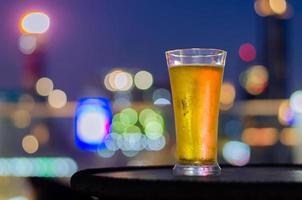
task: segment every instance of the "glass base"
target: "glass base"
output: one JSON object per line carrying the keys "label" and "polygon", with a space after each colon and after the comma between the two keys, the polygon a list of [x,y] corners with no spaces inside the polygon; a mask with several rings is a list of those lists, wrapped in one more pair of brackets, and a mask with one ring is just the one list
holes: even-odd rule
{"label": "glass base", "polygon": [[210,165],[186,165],[176,164],[173,169],[173,173],[174,175],[183,176],[217,176],[221,174],[221,169],[217,163],[216,164]]}

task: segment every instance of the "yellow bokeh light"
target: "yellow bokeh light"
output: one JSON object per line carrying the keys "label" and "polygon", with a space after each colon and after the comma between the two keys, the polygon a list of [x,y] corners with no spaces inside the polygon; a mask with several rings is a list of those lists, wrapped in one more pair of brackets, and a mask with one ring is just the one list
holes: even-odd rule
{"label": "yellow bokeh light", "polygon": [[26,33],[37,34],[45,33],[49,28],[50,24],[50,19],[47,14],[46,14],[42,12],[31,12],[22,17],[20,24],[21,28],[21,31]]}
{"label": "yellow bokeh light", "polygon": [[11,116],[12,121],[14,125],[18,128],[25,128],[29,126],[31,122],[31,117],[28,111],[23,109],[19,109],[19,110],[14,111]]}
{"label": "yellow bokeh light", "polygon": [[278,111],[278,119],[280,123],[280,124],[285,125],[290,125],[290,124],[292,121],[294,117],[293,111],[291,110],[290,105],[288,100],[284,101],[280,104]]}
{"label": "yellow bokeh light", "polygon": [[61,108],[65,106],[67,102],[67,96],[65,92],[61,90],[57,89],[53,90],[49,95],[48,98],[48,102],[51,107],[56,108]]}
{"label": "yellow bokeh light", "polygon": [[139,72],[135,74],[134,79],[135,86],[139,89],[143,90],[147,90],[148,89],[152,86],[153,82],[153,78],[152,74],[146,71],[139,71]]}
{"label": "yellow bokeh light", "polygon": [[44,96],[48,96],[50,94],[54,87],[54,85],[52,80],[46,77],[42,77],[44,78],[41,78],[37,81],[36,86],[36,90],[39,95]]}
{"label": "yellow bokeh light", "polygon": [[105,88],[111,91],[127,91],[131,89],[133,85],[133,79],[131,74],[127,72],[125,72],[121,70],[115,70],[110,73],[106,75],[104,81]]}
{"label": "yellow bokeh light", "polygon": [[285,0],[269,0],[269,4],[271,9],[275,14],[280,14],[278,15],[285,13],[287,6],[287,4]]}
{"label": "yellow bokeh light", "polygon": [[256,12],[258,15],[263,17],[268,16],[273,14],[273,12],[270,6],[269,1],[270,0],[256,0],[254,4],[254,8]]}
{"label": "yellow bokeh light", "polygon": [[22,141],[22,145],[23,149],[26,153],[32,154],[36,152],[38,150],[39,146],[38,140],[37,140],[35,136],[31,135],[28,135],[24,137]]}
{"label": "yellow bokeh light", "polygon": [[228,109],[233,105],[236,95],[236,91],[234,85],[231,83],[227,83],[227,82],[222,84],[221,91],[220,100],[221,108],[226,108],[221,110],[224,110]]}
{"label": "yellow bokeh light", "polygon": [[294,128],[286,128],[282,129],[282,130],[280,134],[280,142],[285,145],[291,146],[298,145],[300,141],[299,135],[296,129]]}
{"label": "yellow bokeh light", "polygon": [[126,72],[120,72],[119,74],[118,72],[114,78],[114,85],[116,88],[116,90],[122,91],[126,91],[130,89],[131,88],[133,84],[133,80],[131,74],[130,74]]}
{"label": "yellow bokeh light", "polygon": [[277,135],[277,129],[272,127],[267,127],[265,128],[247,128],[243,131],[242,136],[242,141],[252,146],[270,146],[276,144],[277,140],[278,140]]}
{"label": "yellow bokeh light", "polygon": [[46,144],[49,140],[49,131],[46,125],[42,124],[37,124],[39,125],[34,126],[31,131],[31,134],[36,137],[40,144]]}
{"label": "yellow bokeh light", "polygon": [[264,66],[258,65],[253,65],[255,66],[251,66],[247,71],[240,75],[240,82],[241,84],[249,94],[256,95],[258,95],[262,93],[266,88],[268,83],[269,75],[267,70]]}

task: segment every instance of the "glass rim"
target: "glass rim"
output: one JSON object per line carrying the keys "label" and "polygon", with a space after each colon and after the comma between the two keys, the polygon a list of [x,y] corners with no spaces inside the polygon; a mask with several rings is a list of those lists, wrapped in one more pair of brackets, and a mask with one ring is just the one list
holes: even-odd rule
{"label": "glass rim", "polygon": [[[185,48],[181,49],[177,49],[169,50],[164,53],[167,55],[171,55],[175,57],[209,57],[218,56],[222,56],[227,54],[227,51],[221,49],[211,48]],[[186,51],[190,51],[189,50],[207,51],[216,51],[218,52],[214,54],[210,54],[190,55],[184,55],[176,54],[176,52]]]}

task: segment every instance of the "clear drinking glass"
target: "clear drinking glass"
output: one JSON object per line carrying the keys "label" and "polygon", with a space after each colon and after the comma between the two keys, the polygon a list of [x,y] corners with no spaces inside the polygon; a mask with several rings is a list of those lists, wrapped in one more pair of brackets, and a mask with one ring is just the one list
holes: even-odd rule
{"label": "clear drinking glass", "polygon": [[216,49],[193,48],[191,49],[182,49],[167,51],[166,58],[169,70],[169,74],[173,100],[173,104],[175,120],[177,155],[177,162],[173,169],[174,174],[179,175],[200,176],[219,175],[221,171],[217,161],[217,139],[219,107],[219,102],[221,86],[227,51]]}

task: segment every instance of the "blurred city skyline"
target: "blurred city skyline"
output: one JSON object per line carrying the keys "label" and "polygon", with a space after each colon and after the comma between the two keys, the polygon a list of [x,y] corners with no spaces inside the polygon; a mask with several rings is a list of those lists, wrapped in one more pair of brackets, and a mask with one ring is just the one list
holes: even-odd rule
{"label": "blurred city skyline", "polygon": [[[228,57],[225,72],[224,80],[239,85],[239,74],[250,66],[256,64],[263,65],[261,58],[263,23],[264,18],[257,15],[254,8],[254,1],[244,1],[236,0],[226,1],[220,0],[203,2],[199,1],[156,1],[142,1],[130,0],[125,2],[117,1],[76,1],[72,3],[65,1],[2,1],[0,11],[3,19],[7,19],[0,28],[2,33],[0,39],[1,45],[0,49],[1,61],[0,89],[13,89],[17,90],[21,88],[21,79],[23,63],[25,59],[18,47],[18,41],[21,34],[19,30],[19,20],[24,13],[34,10],[41,10],[49,15],[51,22],[49,30],[45,35],[43,47],[46,62],[43,68],[43,75],[51,78],[57,87],[63,89],[67,94],[69,100],[75,100],[85,95],[84,91],[92,85],[99,87],[102,94],[104,76],[113,68],[122,67],[135,71],[142,70],[150,71],[155,77],[155,84],[168,85],[168,76],[164,52],[169,49],[195,47],[204,47],[219,48],[228,51]],[[301,56],[302,49],[298,44],[302,42],[299,36],[302,29],[298,22],[302,17],[302,2],[290,0],[287,2],[293,7],[293,18],[285,20],[288,28],[286,37],[287,43],[287,61],[286,66],[288,70],[287,82],[288,86],[287,97],[294,91],[301,88],[302,82],[299,76],[302,72],[298,64],[302,62]],[[239,47],[245,43],[252,43],[256,48],[257,55],[255,61],[245,62],[241,60],[238,54]]]}

